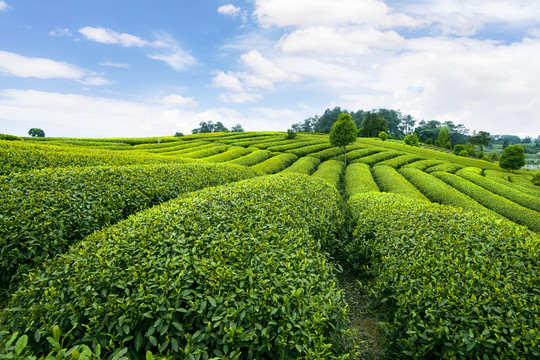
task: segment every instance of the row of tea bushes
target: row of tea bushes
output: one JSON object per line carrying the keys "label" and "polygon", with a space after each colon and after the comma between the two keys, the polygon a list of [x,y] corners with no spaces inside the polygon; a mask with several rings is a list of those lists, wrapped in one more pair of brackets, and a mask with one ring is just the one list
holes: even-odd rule
{"label": "row of tea bushes", "polygon": [[212,147],[185,154],[184,157],[195,159],[200,159],[205,158],[225,152],[230,146],[228,145],[217,144]]}
{"label": "row of tea bushes", "polygon": [[330,143],[322,143],[320,144],[310,145],[299,148],[288,150],[286,151],[289,153],[296,155],[296,156],[301,157],[308,155],[319,158],[322,161],[326,160],[327,158],[315,156],[314,154],[318,153],[330,148],[334,149]]}
{"label": "row of tea bushes", "polygon": [[267,150],[260,150],[256,148],[252,148],[254,151],[248,154],[235,159],[231,160],[226,163],[231,164],[246,166],[252,166],[262,162],[270,158],[275,155],[273,153]]}
{"label": "row of tea bushes", "polygon": [[253,148],[247,148],[236,146],[231,146],[227,151],[211,156],[201,159],[206,162],[212,162],[217,163],[230,161],[241,157],[251,153],[257,149]]}
{"label": "row of tea bushes", "polygon": [[372,175],[371,168],[366,164],[359,163],[355,163],[347,166],[345,176],[345,194],[349,197],[355,194],[363,192],[371,192],[369,191],[379,192],[379,188],[374,180]]}
{"label": "row of tea bushes", "polygon": [[459,170],[465,167],[465,166],[455,163],[444,163],[442,164],[436,165],[425,169],[425,172],[430,173],[437,172],[437,171],[441,172],[454,173]]}
{"label": "row of tea bushes", "polygon": [[376,277],[372,292],[372,305],[384,309],[383,325],[396,353],[396,359],[540,359],[540,308],[539,304],[540,284],[540,240],[539,235],[509,221],[446,206],[416,201],[398,195],[369,193],[355,195],[349,200],[350,209],[356,224],[353,241],[359,253],[369,254],[367,266]]}
{"label": "row of tea bushes", "polygon": [[399,171],[404,177],[432,202],[459,207],[467,211],[482,212],[494,216],[499,216],[499,215],[481,205],[476,201],[452,187],[443,181],[432,175],[415,168],[402,167]]}
{"label": "row of tea bushes", "polygon": [[318,169],[312,174],[313,177],[320,178],[328,182],[334,186],[338,188],[345,168],[345,164],[341,161],[335,160],[327,160],[319,165]]}
{"label": "row of tea bushes", "polygon": [[521,225],[524,225],[533,231],[540,232],[540,213],[536,211],[526,208],[516,203],[496,194],[457,175],[441,172],[435,172],[432,174],[458,190],[472,198],[487,208]]}
{"label": "row of tea bushes", "polygon": [[65,251],[70,245],[106,225],[115,223],[131,214],[173,198],[183,193],[252,177],[257,174],[252,170],[241,166],[196,163],[189,164],[153,165],[139,165],[116,167],[74,167],[58,169],[45,169],[5,176],[0,179],[0,284],[8,285],[14,275],[24,273],[29,267],[39,264],[46,258]]}
{"label": "row of tea bushes", "polygon": [[508,187],[511,187],[524,193],[530,195],[537,197],[539,197],[540,195],[540,187],[532,188],[528,186],[524,186],[520,184],[509,182],[511,181],[504,180],[499,178],[486,176],[486,178],[488,178],[491,180],[504,185]]}
{"label": "row of tea bushes", "polygon": [[45,143],[38,143],[15,141],[6,141],[0,140],[0,175],[5,175],[16,172],[24,172],[36,169],[51,168],[59,168],[73,166],[81,167],[103,165],[113,165],[117,166],[122,165],[168,163],[179,163],[191,161],[188,159],[184,160],[173,157],[169,158],[155,154],[137,153],[122,151],[104,150],[65,146],[49,145]]}
{"label": "row of tea bushes", "polygon": [[294,163],[290,166],[280,173],[297,173],[309,175],[313,174],[321,162],[319,159],[306,156],[299,159]]}
{"label": "row of tea bushes", "polygon": [[405,168],[415,168],[423,171],[430,167],[432,167],[444,163],[443,161],[439,160],[428,159],[426,160],[421,160],[410,163],[403,166]]}
{"label": "row of tea bushes", "polygon": [[273,175],[207,189],[176,199],[133,216],[122,222],[93,234],[37,272],[31,274],[22,284],[1,315],[1,323],[11,331],[26,335],[33,350],[40,351],[37,341],[51,324],[57,324],[63,332],[71,331],[64,346],[83,344],[94,347],[99,344],[105,355],[115,348],[128,347],[127,356],[139,360],[146,351],[188,359],[346,359],[348,354],[340,355],[340,339],[346,332],[347,317],[345,304],[335,278],[333,266],[324,254],[324,249],[335,241],[334,234],[344,221],[340,206],[341,197],[334,187],[321,180],[301,175]]}
{"label": "row of tea bushes", "polygon": [[538,216],[539,216],[538,220],[540,221],[540,197],[531,196],[518,190],[514,187],[504,185],[499,182],[490,179],[477,174],[466,171],[463,169],[455,173],[459,176],[471,181],[471,182],[484,188],[509,200],[535,211],[539,212]]}
{"label": "row of tea bushes", "polygon": [[403,152],[393,151],[384,151],[376,153],[375,154],[362,157],[353,161],[355,163],[357,162],[364,163],[370,166],[373,166],[380,162],[393,158],[398,156],[403,155]]}
{"label": "row of tea bushes", "polygon": [[[370,155],[383,151],[383,150],[374,147],[370,148],[367,148],[363,147],[358,149],[353,149],[352,151],[348,151],[346,155],[348,163],[349,163],[356,159]],[[342,153],[340,155],[333,158],[333,159],[338,160],[342,160],[343,162],[345,157]]]}
{"label": "row of tea bushes", "polygon": [[162,155],[171,156],[178,156],[183,157],[188,154],[197,152],[202,150],[206,150],[212,148],[216,146],[216,143],[209,142],[209,143],[198,144],[194,144],[191,146],[183,146],[179,149],[176,149],[172,151],[169,151],[161,153]]}
{"label": "row of tea bushes", "polygon": [[183,150],[209,144],[211,143],[207,141],[178,141],[180,142],[169,143],[149,144],[137,145],[133,147],[133,150],[143,150],[150,153],[165,153],[179,150]]}
{"label": "row of tea bushes", "polygon": [[269,147],[268,146],[267,150],[275,152],[284,152],[288,150],[299,148],[319,144],[322,142],[319,140],[301,140],[296,142],[288,144]]}
{"label": "row of tea bushes", "polygon": [[398,169],[402,167],[403,166],[416,161],[422,160],[424,159],[416,155],[412,155],[406,154],[405,155],[401,155],[388,160],[385,160],[381,162],[377,163],[377,165],[385,165],[390,166],[396,169]]}
{"label": "row of tea bushes", "polygon": [[251,166],[251,168],[261,173],[266,174],[274,174],[281,171],[285,169],[299,159],[298,157],[292,154],[288,153],[283,153],[274,156],[266,160],[255,165]]}
{"label": "row of tea bushes", "polygon": [[373,167],[373,176],[378,186],[381,191],[395,193],[399,194],[422,201],[429,201],[427,197],[422,194],[418,189],[392,167],[384,165],[380,165]]}

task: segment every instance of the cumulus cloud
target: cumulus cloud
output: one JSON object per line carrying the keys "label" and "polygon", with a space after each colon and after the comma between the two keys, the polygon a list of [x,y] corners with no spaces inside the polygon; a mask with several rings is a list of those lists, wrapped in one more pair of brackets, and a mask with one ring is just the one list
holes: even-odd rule
{"label": "cumulus cloud", "polygon": [[220,101],[230,103],[239,103],[252,102],[258,100],[263,98],[260,94],[243,92],[234,93],[232,92],[228,92],[219,95],[218,98]]}
{"label": "cumulus cloud", "polygon": [[166,96],[157,101],[165,105],[175,107],[179,106],[182,107],[194,107],[198,105],[198,104],[194,99],[193,97],[186,97],[176,94],[170,94]]}
{"label": "cumulus cloud", "polygon": [[46,58],[30,57],[26,57],[22,55],[10,52],[0,51],[0,74],[6,76],[10,76],[26,78],[53,79],[64,79],[76,81],[82,84],[91,85],[108,85],[110,82],[102,78],[95,73],[81,68],[75,65]]}
{"label": "cumulus cloud", "polygon": [[149,42],[138,37],[130,34],[124,33],[119,33],[109,29],[97,27],[84,27],[79,29],[79,32],[89,39],[98,42],[108,44],[118,44],[127,47],[143,47],[149,45]]}
{"label": "cumulus cloud", "polygon": [[241,13],[241,8],[239,7],[237,7],[232,4],[225,4],[227,5],[220,6],[217,11],[218,11],[219,14],[231,16],[235,17],[236,16]]}

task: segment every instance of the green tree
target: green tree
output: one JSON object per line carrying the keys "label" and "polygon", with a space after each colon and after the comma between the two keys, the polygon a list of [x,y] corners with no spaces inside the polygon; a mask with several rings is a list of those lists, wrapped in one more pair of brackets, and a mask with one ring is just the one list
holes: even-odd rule
{"label": "green tree", "polygon": [[296,138],[297,137],[297,133],[293,130],[292,129],[288,129],[287,132],[286,139],[291,140]]}
{"label": "green tree", "polygon": [[236,125],[231,128],[231,132],[244,132],[244,130],[242,126],[243,125],[238,124]]}
{"label": "green tree", "polygon": [[45,137],[45,134],[43,130],[38,128],[31,128],[28,132],[29,135],[33,137]]}
{"label": "green tree", "polygon": [[449,127],[447,126],[442,126],[439,132],[439,134],[437,140],[439,143],[441,147],[446,146],[446,144],[449,140],[450,139],[449,132]]}
{"label": "green tree", "polygon": [[386,132],[382,131],[381,131],[378,136],[378,138],[382,140],[383,141],[387,140],[388,136]]}
{"label": "green tree", "polygon": [[214,132],[227,132],[229,131],[222,123],[218,121],[214,126],[213,131]]}
{"label": "green tree", "polygon": [[414,146],[418,146],[419,144],[418,136],[416,134],[412,133],[405,136],[404,140],[407,145]]}
{"label": "green tree", "polygon": [[499,166],[504,169],[508,170],[512,170],[512,172],[519,169],[525,165],[525,155],[524,150],[522,146],[515,144],[517,145],[509,145],[504,149],[499,161]]}
{"label": "green tree", "polygon": [[462,153],[460,152],[465,150],[465,146],[461,144],[457,144],[457,146],[456,144],[453,151],[455,155],[460,155],[458,154]]}
{"label": "green tree", "polygon": [[465,157],[469,157],[469,152],[466,150],[462,150],[459,152],[459,156]]}
{"label": "green tree", "polygon": [[385,119],[381,116],[375,113],[369,113],[362,122],[362,127],[361,136],[366,137],[375,137],[382,131],[387,131],[387,123]]}
{"label": "green tree", "polygon": [[492,141],[490,133],[485,131],[479,131],[477,134],[475,130],[470,140],[471,143],[480,147],[480,151],[483,151],[483,146],[487,146]]}
{"label": "green tree", "polygon": [[347,165],[346,156],[346,146],[351,143],[355,142],[357,137],[357,129],[356,125],[352,119],[351,115],[347,113],[343,113],[338,116],[338,120],[334,124],[331,129],[330,134],[330,143],[334,146],[343,148],[345,159],[345,166]]}
{"label": "green tree", "polygon": [[184,134],[180,132],[176,132],[174,135],[174,137],[180,137],[184,136]]}

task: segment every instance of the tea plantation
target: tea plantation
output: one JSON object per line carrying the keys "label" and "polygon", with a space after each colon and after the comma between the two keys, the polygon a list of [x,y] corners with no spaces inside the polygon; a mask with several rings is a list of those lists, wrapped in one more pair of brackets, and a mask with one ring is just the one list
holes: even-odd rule
{"label": "tea plantation", "polygon": [[[493,163],[406,145],[399,141],[359,138],[347,148],[347,167],[342,149],[330,146],[328,135],[299,133],[293,140],[281,132],[205,133],[180,137],[96,139],[36,138],[0,142],[0,359],[8,359],[452,359],[539,359],[540,351],[540,188],[533,185],[528,171],[506,172]],[[351,293],[361,294],[359,303],[351,304]],[[344,277],[354,279],[345,286]]]}

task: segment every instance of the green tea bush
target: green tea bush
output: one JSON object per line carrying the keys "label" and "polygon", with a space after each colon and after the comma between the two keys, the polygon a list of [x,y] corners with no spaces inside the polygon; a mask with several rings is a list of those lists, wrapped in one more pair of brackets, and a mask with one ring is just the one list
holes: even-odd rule
{"label": "green tea bush", "polygon": [[389,151],[385,151],[376,153],[372,155],[365,156],[358,159],[351,161],[354,163],[358,162],[368,164],[366,165],[373,166],[377,164],[377,163],[402,155],[404,153],[390,150]]}
{"label": "green tea bush", "polygon": [[135,145],[132,150],[144,150],[145,152],[156,153],[164,153],[173,151],[189,149],[198,147],[204,145],[208,145],[211,143],[207,141],[179,141],[177,142],[169,143],[149,144]]}
{"label": "green tea bush", "polygon": [[202,150],[207,150],[216,146],[216,143],[210,143],[203,144],[195,146],[191,146],[183,147],[179,149],[173,151],[169,151],[161,153],[162,155],[167,156],[176,156],[185,157],[189,154],[198,152]]}
{"label": "green tea bush", "polygon": [[403,168],[415,168],[423,171],[430,167],[436,166],[441,164],[445,162],[438,160],[429,159],[427,160],[421,160],[410,163],[403,166]]}
{"label": "green tea bush", "polygon": [[30,267],[38,264],[48,257],[66,251],[70,245],[106,225],[115,223],[138,211],[163,202],[187,192],[252,177],[256,174],[253,170],[240,166],[197,163],[190,164],[152,165],[138,165],[118,167],[91,167],[83,168],[75,167],[59,169],[46,169],[0,177],[0,285],[8,285],[13,276],[24,273]]}
{"label": "green tea bush", "polygon": [[[288,150],[285,152],[293,154],[299,157],[302,157],[307,155],[318,158],[322,161],[326,160],[326,158],[320,158],[313,155],[316,154],[322,151],[330,148],[335,149],[332,146],[328,141],[328,143],[324,143],[312,145],[310,145],[299,148]],[[333,151],[332,153],[336,153],[334,149]]]}
{"label": "green tea bush", "polygon": [[525,228],[505,220],[441,205],[419,202],[396,194],[356,194],[349,201],[351,213],[356,223],[353,240],[359,252],[370,254],[367,266],[376,278],[372,294],[372,305],[384,309],[382,322],[395,353],[395,358],[406,359],[534,359],[540,358],[540,312],[538,298],[540,290],[540,237]]}
{"label": "green tea bush", "polygon": [[454,173],[459,170],[465,167],[466,166],[454,163],[444,163],[434,166],[430,167],[426,169],[425,168],[425,172],[430,173],[437,172],[437,171],[450,173]]}
{"label": "green tea bush", "polygon": [[345,194],[349,197],[357,193],[374,191],[379,193],[379,188],[374,180],[371,172],[371,168],[366,164],[358,163],[347,166],[345,174]]}
{"label": "green tea bush", "polygon": [[281,171],[285,169],[299,159],[298,157],[292,154],[286,153],[281,154],[277,155],[255,165],[251,166],[251,168],[259,172],[266,174],[274,174]]}
{"label": "green tea bush", "polygon": [[272,147],[268,147],[267,150],[275,152],[284,152],[288,150],[299,148],[319,144],[322,142],[319,140],[307,140],[299,141],[301,140],[298,141],[290,144],[273,146]]}
{"label": "green tea bush", "polygon": [[290,166],[280,173],[297,173],[309,175],[313,174],[321,162],[319,159],[307,156],[299,159],[294,163]]}
{"label": "green tea bush", "polygon": [[277,141],[282,141],[284,136],[280,135],[270,135],[268,136],[262,136],[254,138],[250,138],[237,141],[236,141],[232,143],[233,145],[246,147],[250,146],[254,146],[258,147],[258,145],[261,145],[265,143],[274,143]]}
{"label": "green tea bush", "polygon": [[214,146],[209,148],[196,151],[185,154],[184,157],[196,159],[201,159],[209,157],[225,152],[229,147],[229,145],[216,145]]}
{"label": "green tea bush", "polygon": [[[357,159],[363,157],[384,151],[386,149],[382,149],[374,147],[365,148],[363,144],[361,148],[350,151],[347,152],[347,158],[349,162]],[[339,160],[344,161],[344,156],[345,155],[341,154],[340,155],[332,158],[334,160]]]}
{"label": "green tea bush", "polygon": [[373,172],[374,178],[378,186],[381,191],[401,194],[418,200],[429,201],[427,197],[422,194],[418,189],[392,167],[383,165],[373,167]]}
{"label": "green tea bush", "polygon": [[286,139],[282,136],[277,140],[270,142],[264,142],[254,143],[253,145],[261,149],[267,149],[271,147],[287,145],[298,142],[298,140]]}
{"label": "green tea bush", "polygon": [[509,175],[507,172],[501,171],[489,170],[485,170],[484,173],[485,176],[491,178],[499,178],[508,181],[509,179]]}
{"label": "green tea bush", "polygon": [[243,156],[227,162],[229,164],[233,164],[247,166],[252,166],[262,162],[272,157],[274,155],[270,151],[264,150],[255,150],[248,154]]}
{"label": "green tea bush", "polygon": [[533,231],[540,232],[540,214],[537,212],[524,207],[471,182],[463,178],[456,175],[442,172],[436,172],[432,174],[461,192],[469,196],[487,208],[521,225],[524,225]]}
{"label": "green tea bush", "polygon": [[540,222],[540,197],[531,196],[520,191],[511,186],[507,186],[477,174],[466,171],[463,169],[455,173],[459,176],[470,181],[475,184],[480,186],[490,191],[507,199],[530,209],[538,212],[538,219]]}
{"label": "green tea bush", "polygon": [[327,160],[319,165],[318,169],[313,173],[312,177],[320,178],[330,183],[336,187],[338,187],[340,183],[344,169],[345,169],[345,165],[342,161],[334,160]]}
{"label": "green tea bush", "polygon": [[[465,167],[457,171],[460,172],[466,172],[475,174],[483,176],[483,169],[476,167]],[[457,175],[457,172],[456,173]]]}
{"label": "green tea bush", "polygon": [[379,165],[385,165],[390,166],[396,169],[398,169],[403,166],[416,161],[420,160],[424,160],[424,159],[416,155],[401,155],[391,159],[382,161],[376,164]]}
{"label": "green tea bush", "polygon": [[459,207],[467,211],[479,212],[486,213],[492,216],[501,216],[496,213],[486,208],[473,199],[457,190],[443,181],[432,175],[415,168],[402,167],[398,172],[402,175],[432,202]]}
{"label": "green tea bush", "polygon": [[254,148],[247,148],[236,146],[231,146],[227,151],[211,156],[201,159],[202,161],[215,163],[231,161],[245,155],[249,154],[255,150]]}
{"label": "green tea bush", "polygon": [[486,176],[486,178],[487,178],[498,183],[511,187],[524,193],[530,195],[537,197],[540,196],[540,189],[535,189],[527,186],[523,186],[519,184],[508,181],[500,178],[494,177],[490,177]]}
{"label": "green tea bush", "polygon": [[1,315],[1,322],[11,330],[28,336],[28,346],[39,354],[42,350],[35,340],[53,324],[57,324],[62,332],[71,331],[64,345],[69,347],[76,345],[100,346],[105,356],[117,348],[128,347],[127,357],[142,359],[146,351],[182,359],[346,359],[348,354],[340,355],[340,339],[346,332],[347,316],[343,296],[335,279],[333,266],[323,253],[335,241],[334,234],[344,221],[340,208],[341,197],[333,186],[312,177],[291,174],[261,177],[224,186],[210,188],[175,199],[133,216],[122,222],[93,234],[43,268],[27,277]]}

